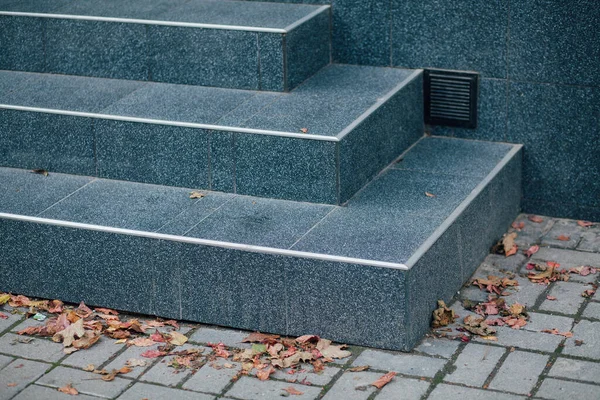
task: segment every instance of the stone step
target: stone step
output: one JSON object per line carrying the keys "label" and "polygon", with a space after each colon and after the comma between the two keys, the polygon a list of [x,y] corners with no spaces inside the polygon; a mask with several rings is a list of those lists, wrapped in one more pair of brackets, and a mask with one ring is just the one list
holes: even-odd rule
{"label": "stone step", "polygon": [[0,69],[137,80],[270,91],[287,91],[297,86],[330,62],[330,6],[215,0],[129,0],[125,1],[93,0],[0,0]]}
{"label": "stone step", "polygon": [[129,311],[286,335],[316,334],[341,342],[409,351],[428,329],[437,299],[449,300],[487,254],[518,213],[521,195],[521,146],[425,136],[342,207],[269,199],[206,191],[201,199],[190,199],[191,189],[177,188],[54,173],[45,176],[18,169],[0,168],[0,290]]}
{"label": "stone step", "polygon": [[172,186],[189,187],[265,197],[341,205],[423,134],[422,71],[343,65],[329,65],[289,94],[122,80],[7,71],[0,72],[0,166],[51,171]]}

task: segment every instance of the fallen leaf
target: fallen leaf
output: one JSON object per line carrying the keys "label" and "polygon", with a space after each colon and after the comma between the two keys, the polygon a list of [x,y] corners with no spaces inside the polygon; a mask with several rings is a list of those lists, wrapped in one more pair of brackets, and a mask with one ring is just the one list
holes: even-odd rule
{"label": "fallen leaf", "polygon": [[517,223],[516,221],[512,223],[511,226],[514,229],[521,230],[525,227],[525,223],[523,222],[522,221]]}
{"label": "fallen leaf", "polygon": [[58,391],[66,394],[73,395],[77,395],[80,393],[71,385],[73,384],[68,384],[64,386],[59,388],[58,387]]}
{"label": "fallen leaf", "polygon": [[571,338],[573,335],[573,333],[571,332],[560,332],[555,328],[553,329],[546,329],[541,331],[541,332],[556,335],[563,336],[567,338]]}
{"label": "fallen leaf", "polygon": [[562,241],[569,241],[570,239],[570,237],[565,235],[561,235],[557,237],[557,240]]}
{"label": "fallen leaf", "polygon": [[270,375],[274,373],[275,373],[275,369],[271,366],[268,367],[270,368],[266,368],[262,370],[258,371],[256,375],[259,380],[264,381],[268,380]]}
{"label": "fallen leaf", "polygon": [[308,132],[308,128],[300,128],[300,130],[302,133],[306,133]]}
{"label": "fallen leaf", "polygon": [[139,347],[146,347],[154,345],[155,343],[152,339],[143,337],[139,337],[128,341],[128,345],[133,345]]}
{"label": "fallen leaf", "polygon": [[17,383],[9,383],[5,386],[10,387],[16,387],[17,385]]}
{"label": "fallen leaf", "polygon": [[435,329],[446,326],[450,324],[454,321],[455,317],[454,311],[447,307],[447,306],[443,300],[438,300],[438,308],[433,311],[433,316],[432,327]]}
{"label": "fallen leaf", "polygon": [[548,295],[547,297],[546,295],[546,299],[550,301],[554,301],[558,299],[554,296],[552,296]]}
{"label": "fallen leaf", "polygon": [[574,343],[575,341],[575,346],[581,346],[585,343],[584,342],[583,340],[575,340]]}
{"label": "fallen leaf", "polygon": [[172,344],[176,346],[180,346],[187,342],[188,338],[184,335],[178,332],[174,331],[168,334],[170,337],[168,341],[171,345]]}
{"label": "fallen leaf", "polygon": [[192,199],[200,199],[206,196],[202,193],[198,191],[193,191],[192,193],[191,191],[189,198]]}
{"label": "fallen leaf", "polygon": [[300,395],[304,394],[304,393],[298,390],[293,387],[289,387],[282,389],[289,394],[292,395]]}
{"label": "fallen leaf", "polygon": [[396,372],[388,372],[388,373],[382,376],[370,385],[374,386],[379,389],[383,388],[386,385],[393,379],[396,374]]}
{"label": "fallen leaf", "polygon": [[96,343],[101,337],[101,333],[97,331],[86,331],[83,337],[72,342],[74,348],[79,349],[86,349],[90,347]]}
{"label": "fallen leaf", "polygon": [[120,314],[116,311],[111,309],[103,308],[95,308],[94,310],[99,313],[104,314],[114,315],[116,316]]}
{"label": "fallen leaf", "polygon": [[49,305],[48,310],[48,312],[53,313],[61,313],[63,310],[64,303],[62,301],[58,300],[52,300]]}
{"label": "fallen leaf", "polygon": [[9,317],[9,316],[3,313],[0,313],[0,319],[8,319]]}
{"label": "fallen leaf", "polygon": [[493,341],[498,341],[498,338],[495,336],[482,336],[481,338],[482,340]]}
{"label": "fallen leaf", "polygon": [[49,174],[49,172],[47,170],[43,169],[35,169],[31,171],[31,172],[35,174],[39,174],[44,176],[48,176]]}
{"label": "fallen leaf", "polygon": [[162,356],[164,356],[168,353],[157,350],[147,350],[141,354],[142,357],[149,358],[156,358]]}
{"label": "fallen leaf", "polygon": [[91,372],[95,370],[96,369],[94,365],[92,364],[88,364],[87,366],[83,368],[84,371]]}
{"label": "fallen leaf", "polygon": [[584,227],[589,227],[593,225],[593,223],[588,221],[578,220],[577,223],[579,226]]}
{"label": "fallen leaf", "polygon": [[85,335],[85,331],[83,325],[83,319],[79,319],[78,321],[64,329],[56,333],[52,338],[53,341],[58,342],[63,342],[64,347],[70,347],[76,339],[74,338],[81,338]]}
{"label": "fallen leaf", "polygon": [[258,332],[254,332],[252,333],[242,340],[242,343],[255,343],[272,342],[281,337],[279,335],[275,335],[265,334]]}
{"label": "fallen leaf", "polygon": [[490,336],[496,333],[495,329],[490,327],[485,321],[484,318],[473,317],[472,315],[468,315],[468,316],[464,318],[462,327],[466,330],[476,335],[483,336]]}
{"label": "fallen leaf", "polygon": [[315,342],[319,340],[319,336],[315,335],[304,335],[295,339],[295,341],[301,344],[314,341]]}
{"label": "fallen leaf", "polygon": [[11,295],[9,294],[0,294],[0,305],[4,305],[5,304],[11,299]]}
{"label": "fallen leaf", "polygon": [[543,222],[543,218],[539,216],[533,215],[531,215],[527,218],[531,221],[535,223],[539,223]]}
{"label": "fallen leaf", "polygon": [[537,245],[533,245],[526,251],[525,255],[529,258],[533,255],[537,253],[539,251],[540,247]]}
{"label": "fallen leaf", "polygon": [[131,358],[133,359],[128,359],[126,362],[126,367],[134,368],[135,367],[143,367],[147,366],[147,361],[139,359]]}
{"label": "fallen leaf", "polygon": [[212,348],[214,353],[216,357],[227,358],[229,358],[231,354],[226,348],[226,346],[222,343],[214,344],[208,343],[208,346]]}
{"label": "fallen leaf", "polygon": [[570,268],[569,271],[570,273],[574,273],[578,274],[582,276],[586,276],[592,274],[594,274],[599,270],[595,268],[590,266],[579,266],[581,267]]}
{"label": "fallen leaf", "polygon": [[360,372],[368,370],[370,367],[369,365],[365,365],[363,366],[359,366],[348,369],[349,372]]}
{"label": "fallen leaf", "polygon": [[511,232],[513,233],[508,234],[502,239],[502,243],[504,251],[505,256],[508,257],[517,253],[519,247],[515,244],[514,240],[515,240],[517,236],[517,232]]}
{"label": "fallen leaf", "polygon": [[594,289],[587,289],[589,290],[585,290],[582,294],[582,297],[588,298],[593,297],[596,292],[596,290]]}
{"label": "fallen leaf", "polygon": [[352,352],[342,349],[348,346],[342,345],[337,346],[335,345],[331,345],[332,341],[325,339],[320,339],[315,348],[321,353],[324,358],[331,359],[340,359],[348,357],[352,354],[350,353]]}
{"label": "fallen leaf", "polygon": [[93,312],[90,308],[85,305],[84,302],[81,302],[77,309],[75,311],[76,314],[80,317],[85,319],[86,318],[90,316]]}
{"label": "fallen leaf", "polygon": [[425,192],[425,194],[427,197],[434,198],[437,196],[429,192]]}

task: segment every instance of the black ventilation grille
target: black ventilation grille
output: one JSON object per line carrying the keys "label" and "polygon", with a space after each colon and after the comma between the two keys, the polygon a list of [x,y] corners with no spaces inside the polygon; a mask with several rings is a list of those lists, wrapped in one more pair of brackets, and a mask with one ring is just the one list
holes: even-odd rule
{"label": "black ventilation grille", "polygon": [[425,123],[432,125],[440,125],[470,128],[477,128],[477,104],[478,82],[478,74],[453,71],[439,70],[424,70],[424,85]]}

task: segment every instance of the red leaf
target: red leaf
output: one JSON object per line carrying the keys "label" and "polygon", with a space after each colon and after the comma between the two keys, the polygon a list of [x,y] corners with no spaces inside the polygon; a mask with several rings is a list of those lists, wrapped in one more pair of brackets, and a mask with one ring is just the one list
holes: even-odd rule
{"label": "red leaf", "polygon": [[537,245],[533,245],[525,253],[528,258],[535,254],[539,251],[540,247]]}
{"label": "red leaf", "polygon": [[537,264],[532,263],[528,263],[526,266],[526,270],[533,270],[535,269],[535,265]]}
{"label": "red leaf", "polygon": [[386,385],[391,381],[396,374],[396,372],[388,372],[388,373],[384,375],[371,384],[371,385],[376,387],[379,389],[383,388]]}
{"label": "red leaf", "polygon": [[569,241],[570,239],[570,237],[565,235],[561,235],[557,237],[557,240],[562,241]]}
{"label": "red leaf", "polygon": [[556,268],[560,267],[560,264],[552,261],[547,261],[546,263],[549,267],[553,268],[557,269]]}
{"label": "red leaf", "polygon": [[547,297],[546,295],[546,299],[552,301],[554,301],[558,299],[554,296],[552,296],[548,295]]}
{"label": "red leaf", "polygon": [[142,357],[149,358],[155,358],[163,356],[164,356],[168,353],[157,350],[147,350],[141,354]]}
{"label": "red leaf", "polygon": [[539,223],[543,222],[543,218],[538,216],[532,215],[528,217],[529,220],[535,223]]}
{"label": "red leaf", "polygon": [[589,227],[593,225],[593,223],[588,221],[578,220],[577,223],[579,226],[584,227]]}
{"label": "red leaf", "polygon": [[8,319],[9,317],[9,316],[3,313],[0,313],[0,319]]}
{"label": "red leaf", "polygon": [[150,335],[150,339],[151,339],[155,342],[165,343],[166,341],[164,337],[160,332],[156,331],[154,334]]}

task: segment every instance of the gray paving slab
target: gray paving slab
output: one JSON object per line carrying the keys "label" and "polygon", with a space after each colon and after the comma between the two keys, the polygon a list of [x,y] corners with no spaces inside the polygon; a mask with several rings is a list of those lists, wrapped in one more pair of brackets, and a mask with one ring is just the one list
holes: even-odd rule
{"label": "gray paving slab", "polygon": [[[103,368],[107,370],[119,369],[126,365],[127,361],[131,359],[144,359],[141,354],[149,350],[156,350],[159,346],[158,344],[153,346],[143,347],[131,346],[121,353],[108,364]],[[131,378],[138,378],[146,370],[150,367],[151,359],[146,359],[150,361],[147,366],[143,367],[136,367],[132,369],[132,371],[127,374],[121,375]]]}
{"label": "gray paving slab", "polygon": [[[188,381],[184,383],[183,388],[195,391],[218,394],[230,383],[232,378],[237,375],[241,368],[240,364],[229,361],[229,360],[220,359],[213,362],[210,362],[206,364],[191,377]],[[227,364],[232,365],[229,368],[225,366]]]}
{"label": "gray paving slab", "polygon": [[17,359],[3,369],[0,374],[0,400],[5,400],[10,399],[39,377],[46,371],[51,368],[50,364],[27,360]]}
{"label": "gray paving slab", "polygon": [[14,360],[14,358],[8,356],[0,355],[0,370]]}
{"label": "gray paving slab", "polygon": [[24,318],[24,315],[14,314],[13,314],[9,311],[5,309],[0,308],[0,313],[1,313],[7,317],[5,318],[0,318],[0,332],[4,331],[16,323]]}
{"label": "gray paving slab", "polygon": [[506,353],[506,349],[499,347],[470,343],[463,350],[453,364],[455,369],[444,377],[444,381],[464,384],[469,386],[480,387],[483,385],[496,366],[501,357]]}
{"label": "gray paving slab", "polygon": [[357,366],[369,365],[372,369],[377,369],[397,372],[403,374],[421,377],[433,377],[437,372],[443,368],[447,361],[442,359],[422,356],[411,354],[405,354],[391,353],[369,349],[362,352],[360,356],[354,361],[352,365]]}
{"label": "gray paving slab", "polygon": [[530,319],[528,321],[527,325],[522,328],[522,329],[535,332],[539,332],[543,330],[552,329],[557,329],[561,332],[571,331],[575,319],[571,318],[562,316],[548,314],[531,312],[529,315]]}
{"label": "gray paving slab", "polygon": [[600,387],[594,385],[570,381],[558,380],[559,379],[546,378],[537,393],[536,397],[540,397],[546,399],[558,400],[571,399],[589,399],[598,398]]}
{"label": "gray paving slab", "polygon": [[397,376],[396,375],[390,383],[383,387],[380,392],[375,398],[379,400],[396,400],[401,396],[402,400],[420,400],[431,384],[427,381],[405,378]]}
{"label": "gray paving slab", "polygon": [[27,387],[15,397],[11,400],[30,400],[34,399],[47,400],[98,400],[98,398],[82,394],[79,394],[75,397],[72,395],[60,392],[55,388],[48,387],[36,385],[35,384]]}
{"label": "gray paving slab", "polygon": [[[557,220],[547,234],[542,237],[541,245],[567,249],[574,249],[578,244],[581,238],[582,232],[582,228],[577,225],[576,221],[568,220]],[[562,240],[558,238],[561,237],[569,240]]]}
{"label": "gray paving slab", "polygon": [[366,400],[370,395],[376,391],[376,387],[370,385],[381,377],[384,373],[366,372],[345,372],[335,383],[322,399],[325,400],[334,400],[342,398],[349,400]]}
{"label": "gray paving slab", "polygon": [[[146,382],[155,383],[167,386],[176,386],[183,380],[191,375],[192,371],[188,369],[177,370],[169,366],[169,362],[173,360],[176,356],[166,356],[156,363],[140,377],[140,380]],[[202,355],[208,355],[211,351],[211,349],[196,345],[190,344],[185,344],[179,347],[174,351],[183,351],[193,349],[198,349]],[[152,362],[157,360],[148,359],[148,366]]]}
{"label": "gray paving slab", "polygon": [[544,300],[539,309],[541,310],[552,312],[557,312],[570,315],[575,315],[578,311],[581,305],[586,300],[581,294],[588,288],[580,283],[572,282],[555,282],[548,295],[556,297],[556,300]]}
{"label": "gray paving slab", "polygon": [[566,378],[592,382],[600,385],[600,363],[577,360],[560,357],[554,363],[548,374],[550,376]]}
{"label": "gray paving slab", "polygon": [[600,303],[593,302],[589,302],[586,306],[582,315],[585,318],[596,319],[600,320]]}
{"label": "gray paving slab", "polygon": [[300,369],[291,374],[291,369],[278,369],[272,376],[272,378],[279,380],[303,384],[319,386],[324,386],[328,384],[340,370],[340,368],[327,365],[324,370],[318,373],[313,372],[313,367],[310,365],[303,365]]}
{"label": "gray paving slab", "polygon": [[[561,336],[546,334],[524,330],[517,330],[507,327],[496,327],[497,331],[496,335],[498,339],[497,344],[508,347],[512,347],[531,350],[542,351],[551,353],[555,351],[564,338]],[[486,341],[481,339],[478,337],[474,337],[473,340],[482,343],[487,343]]]}
{"label": "gray paving slab", "polygon": [[580,251],[593,252],[600,253],[600,228],[597,224],[596,226],[591,228],[585,229],[582,235],[582,238],[576,250]]}
{"label": "gray paving slab", "polygon": [[509,400],[524,399],[525,397],[509,394],[489,391],[445,384],[439,384],[427,399],[432,400]]}
{"label": "gray paving slab", "polygon": [[141,399],[154,400],[170,399],[175,400],[210,400],[216,397],[207,394],[203,394],[176,389],[145,383],[136,383],[116,399],[121,400],[139,400]]}
{"label": "gray paving slab", "polygon": [[65,356],[62,344],[53,342],[49,340],[38,338],[34,338],[29,343],[25,343],[20,340],[25,339],[32,339],[31,337],[18,335],[10,333],[0,337],[0,353],[2,353],[25,358],[51,362],[56,362]]}
{"label": "gray paving slab", "polygon": [[305,400],[317,398],[321,391],[321,387],[314,387],[275,381],[261,381],[255,378],[249,377],[242,377],[226,392],[225,397],[233,397],[238,399],[247,400],[261,399],[262,400],[277,400],[286,395],[285,389],[290,387],[303,393],[301,395],[294,395],[294,400]]}
{"label": "gray paving slab", "polygon": [[83,368],[91,364],[97,367],[99,367],[106,362],[118,352],[124,348],[124,344],[115,344],[116,340],[103,336],[102,336],[97,343],[84,351],[78,351],[68,356],[61,364],[82,368]]}
{"label": "gray paving slab", "polygon": [[516,302],[525,305],[530,308],[534,306],[540,295],[546,290],[546,286],[542,285],[534,285],[525,277],[517,276],[514,278],[519,284],[511,294],[506,298],[507,302],[512,304]]}
{"label": "gray paving slab", "polygon": [[116,377],[113,381],[107,382],[102,380],[101,375],[70,368],[59,366],[37,380],[37,384],[54,388],[60,388],[70,383],[80,393],[93,396],[107,398],[113,398],[120,394],[132,381]]}
{"label": "gray paving slab", "polygon": [[[593,322],[585,320],[582,320],[576,324],[573,330],[573,337],[566,340],[563,354],[578,356],[591,359],[600,360],[600,346],[597,345],[600,343],[600,322]],[[576,341],[584,341],[578,346]]]}
{"label": "gray paving slab", "polygon": [[251,332],[226,329],[221,329],[209,327],[200,327],[190,338],[191,342],[201,343],[205,344],[210,343],[216,344],[217,343],[222,343],[229,347],[240,348],[250,348],[252,344],[246,343],[242,343],[242,340],[248,336]]}
{"label": "gray paving slab", "polygon": [[552,218],[541,216],[537,216],[542,218],[542,222],[534,222],[529,219],[530,215],[526,214],[520,214],[515,221],[515,227],[523,223],[523,228],[518,229],[512,228],[508,231],[512,232],[516,231],[518,235],[515,242],[521,249],[525,249],[534,244],[539,244],[542,238],[553,226],[556,220]]}
{"label": "gray paving slab", "polygon": [[510,353],[491,382],[488,388],[502,390],[525,395],[529,394],[537,382],[539,376],[545,368],[550,357],[528,352],[515,351]]}
{"label": "gray paving slab", "polygon": [[425,337],[421,343],[415,350],[422,353],[435,356],[440,356],[446,358],[450,358],[456,351],[460,343],[459,341],[446,339],[445,338]]}
{"label": "gray paving slab", "polygon": [[527,257],[522,254],[518,253],[514,255],[507,257],[503,255],[491,254],[487,256],[482,264],[478,269],[485,265],[489,265],[499,271],[510,272],[517,272],[527,261]]}

